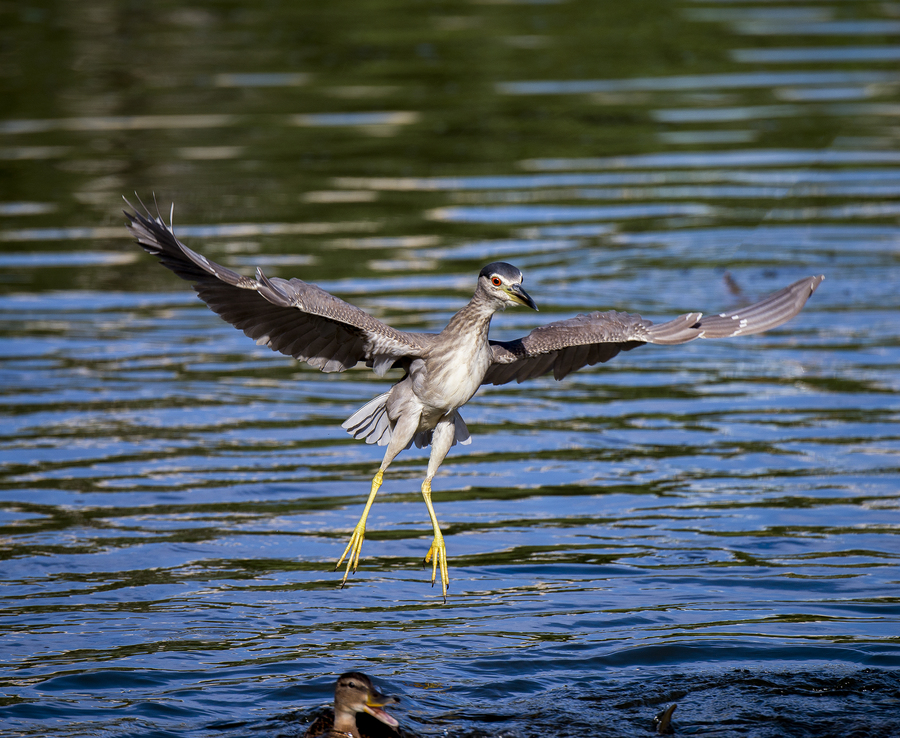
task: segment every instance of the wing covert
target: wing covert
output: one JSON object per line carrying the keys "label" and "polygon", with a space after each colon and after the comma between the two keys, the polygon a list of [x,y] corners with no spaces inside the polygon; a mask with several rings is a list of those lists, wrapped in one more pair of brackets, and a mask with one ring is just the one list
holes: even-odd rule
{"label": "wing covert", "polygon": [[646,331],[652,324],[638,316],[616,311],[602,312],[598,311],[555,322],[536,328],[524,338],[507,341],[491,341],[494,360],[482,383],[499,385],[512,381],[521,382],[552,372],[555,379],[560,380],[572,372],[584,367],[608,361],[622,351],[630,350],[648,341]]}
{"label": "wing covert", "polygon": [[362,310],[311,284],[295,279],[268,278],[258,269],[256,279],[241,275],[191,250],[177,239],[171,226],[148,212],[142,214],[135,209],[133,213],[124,211],[128,221],[127,226],[142,247],[178,276],[192,283],[199,296],[214,312],[260,344],[305,362],[325,372],[341,372],[364,360],[382,374],[396,362],[419,356],[432,339],[430,335],[398,331]]}

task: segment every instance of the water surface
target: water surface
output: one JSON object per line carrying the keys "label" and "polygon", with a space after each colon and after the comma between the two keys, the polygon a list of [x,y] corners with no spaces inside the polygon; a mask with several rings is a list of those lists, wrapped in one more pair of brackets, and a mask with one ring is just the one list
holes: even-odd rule
{"label": "water surface", "polygon": [[[657,0],[619,5],[586,2],[351,2],[136,6],[112,1],[0,8],[3,111],[0,120],[0,365],[2,388],[0,543],[2,555],[0,718],[4,735],[299,736],[343,670],[362,669],[401,697],[400,721],[415,734],[456,736],[652,735],[652,716],[676,701],[675,734],[729,736],[894,736],[900,729],[900,495],[900,420],[898,57],[896,13],[889,4],[838,2],[810,7]],[[342,591],[333,568],[359,515],[382,450],[349,439],[339,423],[390,383],[362,369],[326,376],[259,346],[215,317],[188,287],[135,247],[124,232],[121,195],[159,207],[188,245],[235,269],[310,280],[404,329],[437,331],[470,296],[479,267],[498,258],[519,265],[541,313],[512,309],[494,319],[493,337],[516,338],[540,323],[595,309],[624,309],[658,321],[692,310],[730,311],[806,275],[827,277],[798,318],[761,337],[637,349],[565,379],[486,388],[463,410],[474,443],[452,450],[434,483],[436,512],[445,532],[452,581],[446,605],[420,563],[432,536],[419,490],[428,454],[410,449],[394,462],[371,513],[360,568]]]}

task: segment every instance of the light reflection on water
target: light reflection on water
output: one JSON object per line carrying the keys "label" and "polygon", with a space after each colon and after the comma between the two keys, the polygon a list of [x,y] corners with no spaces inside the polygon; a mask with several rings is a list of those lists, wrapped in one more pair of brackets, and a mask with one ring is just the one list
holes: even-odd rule
{"label": "light reflection on water", "polygon": [[889,72],[766,71],[762,72],[741,72],[726,74],[671,76],[655,78],[636,78],[616,80],[579,80],[512,82],[500,84],[498,90],[501,94],[521,95],[564,94],[579,94],[630,91],[706,91],[718,89],[730,90],[735,89],[762,88],[770,89],[782,85],[834,85],[892,83],[898,82],[898,74]]}
{"label": "light reflection on water", "polygon": [[[6,91],[14,104],[0,122],[0,157],[10,174],[0,193],[0,356],[4,420],[0,443],[0,544],[4,549],[0,721],[9,735],[297,735],[345,668],[363,669],[403,696],[402,724],[423,735],[641,735],[662,706],[677,701],[676,732],[724,735],[894,735],[897,731],[898,403],[898,166],[895,26],[884,7],[738,8],[726,3],[653,4],[652,12],[586,22],[600,7],[569,3],[477,3],[449,14],[407,5],[342,15],[340,39],[330,9],[299,6],[229,15],[218,8],[176,7],[151,24],[129,21],[128,53],[121,51],[115,4],[71,7],[57,21],[78,51],[47,44],[32,59],[61,55],[57,69],[74,71],[57,93],[23,57],[26,87]],[[494,337],[514,338],[540,323],[595,309],[625,309],[658,321],[689,310],[732,310],[807,274],[828,275],[802,314],[780,330],[739,341],[641,348],[567,379],[487,388],[462,411],[475,442],[452,451],[433,486],[450,556],[450,598],[445,606],[419,564],[431,538],[418,488],[428,456],[412,449],[394,463],[372,511],[360,570],[342,592],[334,569],[381,453],[344,435],[339,423],[388,384],[365,370],[323,376],[258,346],[211,315],[188,288],[125,240],[120,199],[136,190],[166,212],[174,199],[176,232],[190,245],[234,268],[309,279],[405,329],[435,331],[468,297],[479,266],[498,257],[521,266],[541,314],[509,311],[495,319]],[[30,44],[33,17],[23,8],[4,34]],[[639,59],[617,45],[634,32],[643,49]]]}
{"label": "light reflection on water", "polygon": [[900,46],[893,45],[881,46],[849,46],[802,47],[794,47],[755,49],[736,49],[731,52],[735,61],[753,63],[790,63],[815,62],[833,64],[837,62],[856,61],[883,61],[900,60]]}

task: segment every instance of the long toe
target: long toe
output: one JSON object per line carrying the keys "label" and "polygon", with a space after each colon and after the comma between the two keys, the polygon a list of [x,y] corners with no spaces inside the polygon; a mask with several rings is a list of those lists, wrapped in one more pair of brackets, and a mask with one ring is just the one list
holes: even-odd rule
{"label": "long toe", "polygon": [[432,586],[434,586],[437,576],[438,570],[440,570],[443,597],[446,602],[449,581],[446,548],[442,535],[441,537],[435,537],[429,550],[424,559],[425,564],[432,562]]}
{"label": "long toe", "polygon": [[358,523],[344,551],[336,564],[335,571],[340,567],[345,558],[347,558],[347,563],[344,574],[342,578],[341,587],[345,586],[348,575],[352,572],[356,572],[365,535],[365,526]]}

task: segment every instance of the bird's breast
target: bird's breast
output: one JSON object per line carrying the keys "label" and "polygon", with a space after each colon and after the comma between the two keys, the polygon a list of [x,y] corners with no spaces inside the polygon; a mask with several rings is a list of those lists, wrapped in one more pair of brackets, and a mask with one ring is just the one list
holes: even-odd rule
{"label": "bird's breast", "polygon": [[420,377],[414,378],[414,389],[417,395],[425,405],[441,410],[445,413],[463,406],[469,401],[479,388],[491,362],[491,351],[486,341],[476,342],[468,342],[464,340],[455,346],[427,357]]}

